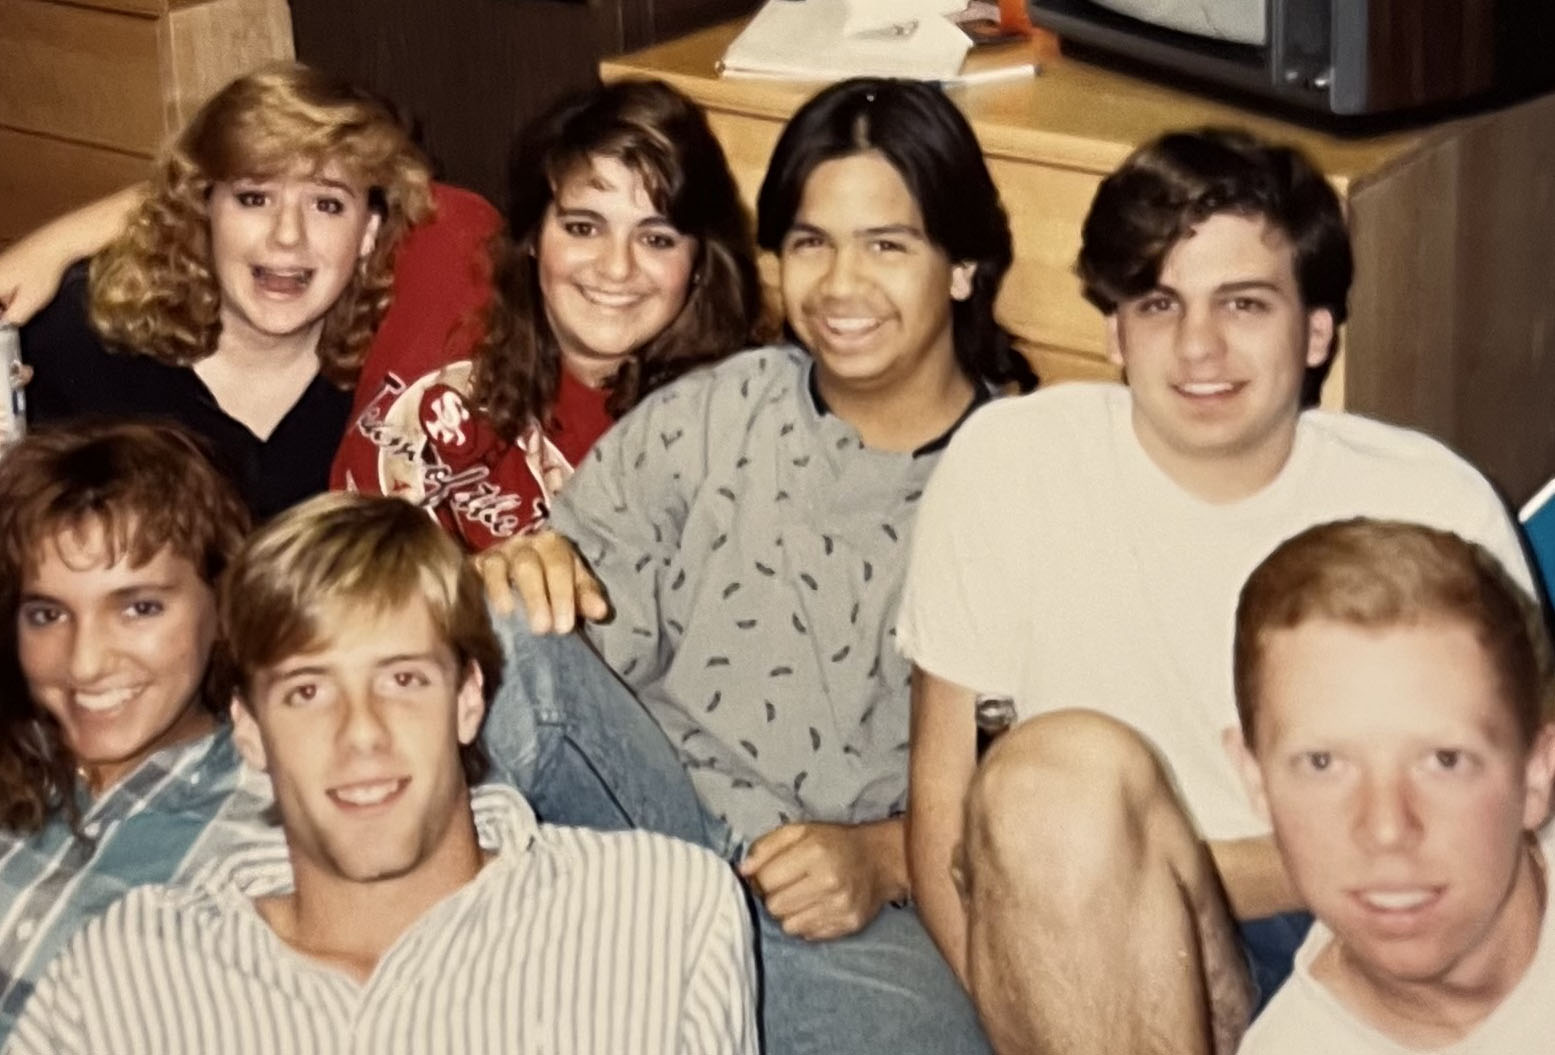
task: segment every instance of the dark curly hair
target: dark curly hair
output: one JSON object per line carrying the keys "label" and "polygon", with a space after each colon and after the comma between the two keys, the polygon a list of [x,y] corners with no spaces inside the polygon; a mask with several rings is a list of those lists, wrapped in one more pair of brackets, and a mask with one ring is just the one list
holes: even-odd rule
{"label": "dark curly hair", "polygon": [[680,233],[697,239],[698,253],[686,302],[668,327],[635,352],[609,381],[608,411],[618,418],[646,394],[692,368],[744,347],[755,337],[762,305],[749,222],[724,154],[697,104],[666,83],[649,80],[623,80],[560,101],[521,133],[514,149],[507,233],[494,246],[495,286],[486,338],[476,353],[472,393],[500,436],[515,438],[533,421],[545,423],[557,396],[561,368],[560,349],[549,325],[539,287],[537,253],[541,228],[560,183],[598,157],[614,158],[639,175],[653,204]]}

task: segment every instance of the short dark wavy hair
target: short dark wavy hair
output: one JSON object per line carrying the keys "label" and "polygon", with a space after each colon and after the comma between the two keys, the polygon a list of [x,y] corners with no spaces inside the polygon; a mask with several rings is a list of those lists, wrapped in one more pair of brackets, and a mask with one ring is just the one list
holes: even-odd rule
{"label": "short dark wavy hair", "polygon": [[1295,148],[1267,144],[1240,130],[1210,128],[1168,133],[1138,149],[1101,183],[1085,220],[1077,268],[1086,298],[1106,315],[1114,314],[1120,303],[1155,289],[1165,257],[1191,229],[1214,214],[1228,213],[1261,218],[1287,237],[1294,249],[1294,271],[1305,309],[1330,311],[1336,328],[1346,320],[1354,260],[1339,198],[1311,161]]}
{"label": "short dark wavy hair", "polygon": [[777,253],[795,219],[807,180],[823,162],[871,151],[881,154],[899,174],[919,206],[929,240],[954,262],[971,261],[975,266],[970,297],[952,303],[953,344],[957,361],[968,377],[1030,390],[1037,386],[1037,375],[994,317],[995,300],[1014,255],[1008,219],[971,126],[939,87],[928,82],[856,77],[828,87],[809,100],[790,120],[778,140],[758,197],[757,240],[761,248]]}

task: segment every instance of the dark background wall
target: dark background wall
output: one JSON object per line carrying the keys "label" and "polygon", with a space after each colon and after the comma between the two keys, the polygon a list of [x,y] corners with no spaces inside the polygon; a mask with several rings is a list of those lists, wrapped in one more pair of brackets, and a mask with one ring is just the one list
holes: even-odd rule
{"label": "dark background wall", "polygon": [[415,120],[442,179],[478,190],[502,208],[510,143],[519,128],[558,96],[596,83],[600,58],[675,37],[699,26],[734,17],[754,7],[754,0],[595,0],[585,3],[562,0],[290,0],[297,52],[301,60],[355,80],[396,101]]}

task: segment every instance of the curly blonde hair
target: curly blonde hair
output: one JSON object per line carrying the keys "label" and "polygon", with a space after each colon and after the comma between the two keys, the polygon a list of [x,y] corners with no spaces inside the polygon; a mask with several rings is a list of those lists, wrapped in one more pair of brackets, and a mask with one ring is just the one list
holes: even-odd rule
{"label": "curly blonde hair", "polygon": [[121,236],[91,262],[91,322],[106,340],[171,365],[188,365],[213,353],[219,336],[221,296],[211,258],[208,200],[213,184],[243,178],[264,178],[293,170],[299,164],[338,165],[348,179],[369,187],[368,202],[381,221],[375,245],[325,318],[317,351],[324,377],[344,389],[353,386],[375,330],[391,300],[393,255],[402,235],[431,212],[429,167],[405,124],[386,103],[358,88],[297,63],[269,65],[232,81],[202,107],[156,165],[147,196]]}

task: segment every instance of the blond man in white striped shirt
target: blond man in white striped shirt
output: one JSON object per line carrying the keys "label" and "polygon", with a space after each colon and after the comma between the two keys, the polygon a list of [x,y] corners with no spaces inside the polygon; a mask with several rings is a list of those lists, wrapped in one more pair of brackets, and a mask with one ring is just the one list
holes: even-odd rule
{"label": "blond man in white striped shirt", "polygon": [[540,825],[521,796],[501,787],[469,788],[485,766],[475,739],[501,662],[476,578],[464,569],[456,546],[423,514],[398,500],[338,494],[317,498],[280,517],[249,542],[225,584],[220,608],[243,688],[233,707],[235,736],[245,759],[271,775],[284,833],[213,864],[189,886],[137,889],[76,935],[29,1001],[6,1050],[31,1053],[503,1052],[633,1054],[755,1052],[754,973],[748,916],[734,875],[715,855],[676,840],[645,833],[606,834]]}

